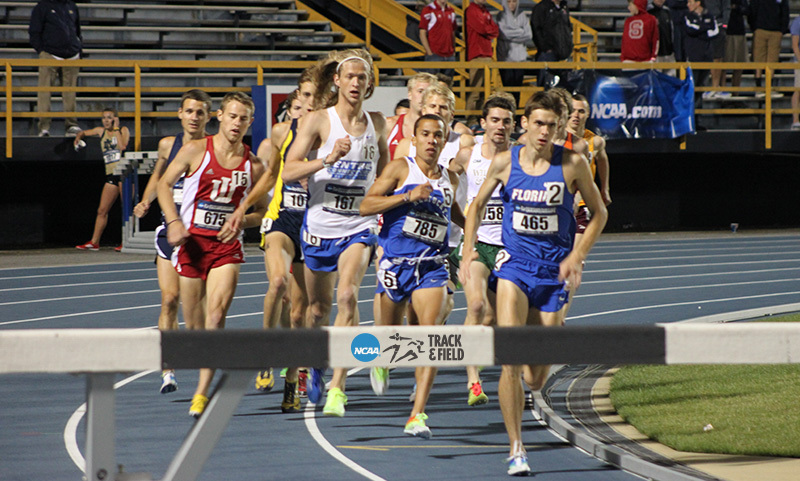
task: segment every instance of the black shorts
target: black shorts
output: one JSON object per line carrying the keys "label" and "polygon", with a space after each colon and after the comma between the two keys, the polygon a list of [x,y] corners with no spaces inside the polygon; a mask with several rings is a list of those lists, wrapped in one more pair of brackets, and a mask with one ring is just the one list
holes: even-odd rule
{"label": "black shorts", "polygon": [[117,175],[112,174],[108,174],[106,177],[106,183],[116,186],[118,186],[119,185],[121,181],[121,177]]}
{"label": "black shorts", "polygon": [[293,212],[281,211],[277,219],[273,220],[265,217],[262,222],[262,238],[260,248],[264,250],[266,235],[272,232],[280,232],[289,237],[293,244],[295,251],[292,263],[303,263],[303,255],[300,240],[301,230],[305,213],[303,212]]}
{"label": "black shorts", "polygon": [[155,233],[155,245],[157,256],[167,260],[171,260],[172,255],[174,247],[168,243],[167,238],[167,230],[166,226],[162,223],[156,228]]}

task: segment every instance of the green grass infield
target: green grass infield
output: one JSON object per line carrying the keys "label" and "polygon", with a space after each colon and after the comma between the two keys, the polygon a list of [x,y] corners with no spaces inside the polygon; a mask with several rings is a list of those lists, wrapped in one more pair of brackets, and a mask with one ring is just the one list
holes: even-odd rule
{"label": "green grass infield", "polygon": [[[684,365],[662,366],[637,365],[623,367],[611,378],[610,399],[618,413],[630,424],[650,438],[679,451],[744,455],[800,457],[800,365]],[[772,322],[800,322],[800,313],[783,317],[763,319]]]}

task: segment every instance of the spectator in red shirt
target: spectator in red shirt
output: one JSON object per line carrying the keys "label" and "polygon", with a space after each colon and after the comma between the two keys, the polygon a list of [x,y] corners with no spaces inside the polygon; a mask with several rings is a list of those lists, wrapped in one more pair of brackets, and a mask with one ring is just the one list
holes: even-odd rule
{"label": "spectator in red shirt", "polygon": [[631,14],[625,21],[622,40],[621,61],[626,62],[651,62],[656,60],[658,51],[659,37],[658,20],[652,15],[647,12],[647,0],[628,0],[628,9]]}
{"label": "spectator in red shirt", "polygon": [[[421,19],[419,27],[420,40],[426,51],[425,60],[434,62],[455,61],[455,32],[457,28],[455,11],[443,0],[436,0],[424,7],[420,15]],[[441,73],[450,77],[453,77],[453,69],[425,69],[432,74]]]}
{"label": "spectator in red shirt", "polygon": [[[499,29],[487,7],[487,0],[473,0],[465,11],[465,17],[467,41],[467,60],[475,63],[479,62],[483,63],[492,61],[493,55],[492,40],[498,37]],[[484,78],[484,70],[482,66],[478,68],[469,68],[470,81],[470,87],[479,88],[483,86]],[[481,92],[473,91],[467,96],[466,105],[466,110],[480,110],[483,102]],[[477,123],[479,116],[475,114],[469,114],[467,124],[471,126]]]}

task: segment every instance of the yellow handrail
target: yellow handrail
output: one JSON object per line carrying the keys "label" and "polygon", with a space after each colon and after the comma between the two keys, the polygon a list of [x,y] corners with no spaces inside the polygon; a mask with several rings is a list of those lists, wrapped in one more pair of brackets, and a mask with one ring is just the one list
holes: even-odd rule
{"label": "yellow handrail", "polygon": [[[19,93],[47,92],[93,92],[133,94],[134,112],[119,112],[121,118],[134,118],[135,149],[141,149],[142,120],[148,118],[174,118],[175,112],[142,111],[142,102],[148,99],[142,94],[162,92],[177,96],[190,87],[142,87],[142,71],[148,69],[191,69],[193,73],[186,76],[203,76],[194,72],[205,69],[224,70],[241,75],[243,71],[257,78],[255,84],[264,85],[264,72],[273,69],[290,69],[299,72],[314,61],[178,61],[156,60],[82,60],[68,61],[33,59],[3,59],[5,66],[5,83],[6,157],[11,159],[13,152],[13,119],[49,117],[61,118],[65,117],[96,118],[102,114],[96,111],[72,112],[14,112],[13,102],[36,100],[29,97],[20,99]],[[376,71],[387,70],[431,68],[454,68],[465,70],[476,66],[485,69],[487,82],[478,90],[462,84],[452,88],[463,97],[474,89],[486,95],[502,87],[497,70],[513,68],[535,71],[544,68],[571,70],[588,69],[616,70],[623,69],[649,69],[657,66],[662,69],[679,69],[681,78],[685,77],[687,67],[700,70],[718,69],[729,70],[765,70],[766,87],[730,87],[723,90],[739,92],[765,92],[764,108],[734,108],[730,102],[722,105],[726,108],[697,109],[695,113],[734,115],[746,114],[763,115],[765,119],[765,148],[772,149],[772,115],[800,112],[800,109],[773,109],[772,92],[790,93],[798,90],[793,87],[771,87],[775,70],[793,70],[793,65],[784,63],[720,62],[687,63],[675,62],[670,63],[572,62],[492,62],[473,65],[469,62],[431,62],[388,59],[375,62]],[[100,67],[117,69],[119,77],[133,79],[134,87],[36,87],[14,86],[13,77],[20,74],[22,69],[36,70],[41,66],[76,66],[80,68]],[[508,91],[521,93],[521,105],[534,92],[542,89],[528,85],[503,89]],[[204,89],[209,92],[250,91],[249,87],[217,87]],[[479,112],[461,110],[456,113],[465,116],[479,114]],[[721,90],[709,87],[696,87],[698,92]],[[128,101],[132,97],[122,96]]]}

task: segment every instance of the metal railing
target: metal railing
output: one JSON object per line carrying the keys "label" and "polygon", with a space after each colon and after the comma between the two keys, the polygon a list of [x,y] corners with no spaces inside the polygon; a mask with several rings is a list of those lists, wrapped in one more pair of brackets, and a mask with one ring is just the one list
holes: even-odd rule
{"label": "metal railing", "polygon": [[[44,117],[57,118],[71,117],[96,118],[102,116],[100,111],[38,113],[33,111],[14,111],[13,106],[19,95],[47,91],[53,93],[72,91],[81,94],[92,92],[106,94],[123,94],[117,98],[109,97],[109,101],[133,101],[134,111],[120,111],[120,117],[133,119],[134,150],[141,150],[142,119],[174,118],[175,111],[143,110],[142,103],[148,99],[142,94],[166,93],[177,97],[191,87],[187,85],[178,87],[142,86],[142,71],[149,69],[187,69],[187,78],[202,76],[203,69],[213,69],[217,72],[230,70],[232,76],[241,76],[243,71],[255,76],[257,85],[264,85],[265,73],[276,69],[301,71],[313,61],[210,61],[124,60],[81,60],[69,61],[30,59],[2,59],[5,66],[5,110],[0,113],[6,120],[6,157],[11,159],[13,151],[13,120]],[[520,87],[502,87],[498,73],[500,69],[523,68],[533,74],[543,68],[576,70],[587,69],[616,70],[627,69],[677,69],[681,78],[685,78],[686,68],[690,66],[698,71],[715,69],[752,71],[757,68],[764,71],[764,87],[725,87],[726,91],[740,93],[764,92],[764,99],[750,99],[764,103],[762,108],[737,108],[735,102],[722,102],[719,108],[703,108],[695,110],[698,115],[755,115],[764,117],[765,148],[772,148],[772,116],[778,114],[789,114],[800,110],[787,108],[774,108],[772,94],[778,92],[785,94],[796,91],[795,87],[773,87],[772,81],[776,71],[789,70],[793,72],[794,64],[778,63],[725,63],[721,62],[687,63],[661,63],[579,62],[527,62],[523,63],[503,62],[480,63],[488,80],[482,88],[471,88],[464,79],[457,80],[453,87],[457,97],[457,115],[478,115],[480,111],[465,111],[464,106],[468,92],[476,90],[487,96],[497,89],[520,93],[520,106],[533,93],[543,89],[528,82]],[[41,66],[68,66],[113,69],[118,78],[133,79],[133,86],[99,87],[44,87],[15,85],[14,79],[15,73],[28,72]],[[376,75],[382,71],[411,70],[426,68],[453,68],[465,70],[475,66],[468,62],[438,62],[383,60],[375,63]],[[249,87],[209,87],[203,89],[212,94],[237,90],[248,92]],[[698,92],[715,90],[709,87],[697,87]],[[22,101],[29,102],[36,100],[29,96]]]}

